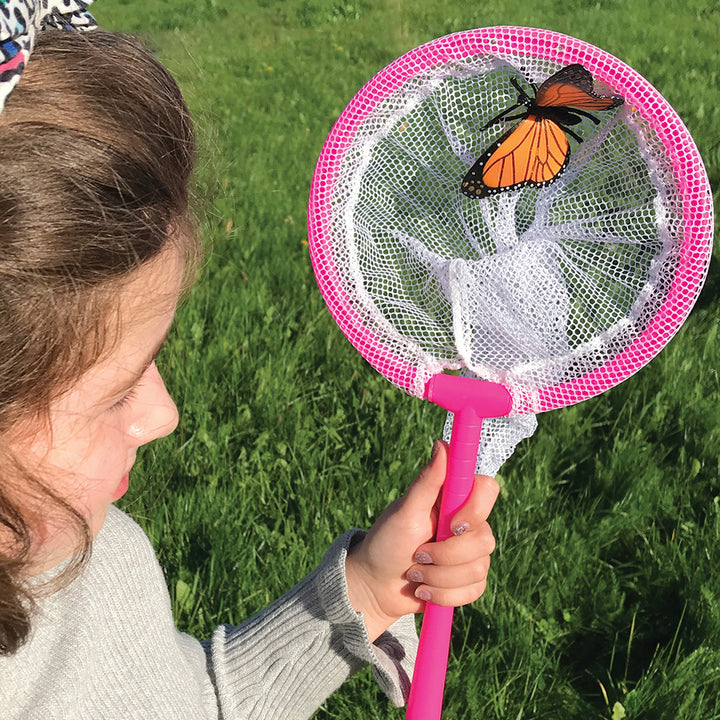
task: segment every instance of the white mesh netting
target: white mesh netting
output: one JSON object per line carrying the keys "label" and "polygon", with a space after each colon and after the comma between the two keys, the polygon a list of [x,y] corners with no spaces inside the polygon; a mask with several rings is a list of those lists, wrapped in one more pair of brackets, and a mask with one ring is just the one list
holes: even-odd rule
{"label": "white mesh netting", "polygon": [[[483,130],[486,122],[518,101],[512,78],[528,91],[567,64],[530,56],[485,52],[424,69],[376,104],[349,138],[341,138],[342,161],[327,182],[329,213],[313,220],[324,225],[324,251],[312,258],[341,290],[323,294],[351,342],[360,333],[360,350],[383,373],[411,394],[422,396],[427,378],[442,370],[463,368],[480,378],[503,384],[513,395],[513,414],[534,412],[575,402],[589,394],[575,391],[589,374],[621,355],[647,331],[666,299],[675,277],[683,235],[683,205],[671,159],[645,119],[631,104],[595,115],[598,125],[587,119],[572,128],[584,142],[570,141],[571,161],[555,182],[543,188],[526,187],[475,201],[460,193],[460,182],[471,165],[509,126],[503,122]],[[499,434],[502,448],[491,452],[503,461],[519,438],[533,432],[534,420],[515,422],[493,421],[485,446]],[[383,357],[399,358],[415,371],[408,383],[383,369]],[[559,389],[549,402],[537,398],[550,387]],[[618,89],[595,84],[599,94],[618,94]],[[686,292],[698,294],[699,284]],[[621,367],[616,382],[625,378]]]}

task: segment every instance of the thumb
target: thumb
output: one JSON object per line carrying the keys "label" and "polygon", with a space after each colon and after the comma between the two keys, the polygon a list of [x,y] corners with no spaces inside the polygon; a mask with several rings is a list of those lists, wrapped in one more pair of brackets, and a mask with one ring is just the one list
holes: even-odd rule
{"label": "thumb", "polygon": [[406,494],[406,503],[412,506],[432,507],[436,503],[446,477],[448,450],[447,445],[444,441],[438,440],[434,444],[430,460],[410,486]]}

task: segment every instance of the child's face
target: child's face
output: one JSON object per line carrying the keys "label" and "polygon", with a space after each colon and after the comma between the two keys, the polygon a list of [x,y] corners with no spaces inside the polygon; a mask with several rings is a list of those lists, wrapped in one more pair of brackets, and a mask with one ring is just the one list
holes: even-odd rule
{"label": "child's face", "polygon": [[[53,403],[50,410],[51,432],[43,425],[21,456],[30,470],[36,473],[58,494],[65,498],[87,518],[93,537],[101,529],[109,505],[125,493],[128,486],[128,474],[135,461],[138,448],[173,431],[178,421],[177,410],[165,387],[154,361],[172,322],[181,288],[182,264],[176,251],[170,248],[136,271],[122,292],[120,309],[121,335],[111,354],[90,369],[72,389]],[[68,539],[60,529],[43,518],[44,526],[40,529],[42,566],[48,568],[68,555]]]}

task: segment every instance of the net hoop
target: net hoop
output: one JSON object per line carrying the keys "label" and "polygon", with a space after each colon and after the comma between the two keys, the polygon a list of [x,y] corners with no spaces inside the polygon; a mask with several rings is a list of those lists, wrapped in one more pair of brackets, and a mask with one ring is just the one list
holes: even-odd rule
{"label": "net hoop", "polygon": [[531,404],[514,407],[513,412],[539,412],[559,407],[590,398],[617,384],[636,372],[658,353],[678,330],[692,309],[705,278],[712,250],[713,215],[711,190],[699,152],[682,120],[657,90],[634,70],[612,55],[584,41],[548,30],[502,26],[464,31],[440,38],[412,50],[388,65],[363,86],[341,114],[324,143],[311,185],[308,216],[309,250],[318,285],[331,314],[348,340],[377,371],[410,394],[422,397],[427,380],[446,369],[430,358],[425,366],[419,367],[390,352],[368,328],[349,302],[333,257],[330,232],[334,186],[353,138],[376,107],[418,74],[442,64],[481,54],[511,54],[542,58],[565,64],[580,63],[599,81],[604,83],[625,98],[625,103],[637,111],[657,135],[671,161],[683,208],[683,234],[675,275],[665,301],[645,330],[626,349],[597,369],[569,382],[540,389],[534,393]]}

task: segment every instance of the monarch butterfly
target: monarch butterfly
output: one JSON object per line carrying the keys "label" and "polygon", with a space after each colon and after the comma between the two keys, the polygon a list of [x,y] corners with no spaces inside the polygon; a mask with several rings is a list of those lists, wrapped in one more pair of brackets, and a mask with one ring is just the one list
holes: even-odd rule
{"label": "monarch butterfly", "polygon": [[[619,106],[624,102],[622,97],[597,95],[593,89],[593,76],[581,64],[572,64],[563,68],[548,78],[537,88],[533,85],[535,97],[531,98],[513,77],[511,82],[518,92],[518,101],[485,124],[483,130],[503,121],[521,119],[520,123],[501,136],[474,164],[462,181],[461,190],[466,196],[477,199],[522,186],[539,187],[553,182],[567,165],[571,153],[567,135],[582,143],[582,138],[567,127],[580,123],[585,116],[598,125],[599,120],[587,111],[608,110]],[[521,113],[509,115],[515,110],[524,106]]]}

